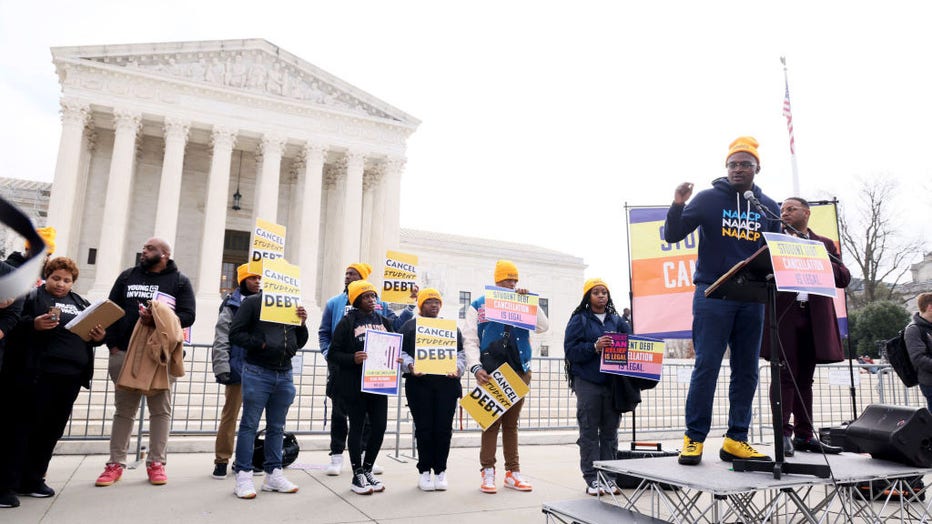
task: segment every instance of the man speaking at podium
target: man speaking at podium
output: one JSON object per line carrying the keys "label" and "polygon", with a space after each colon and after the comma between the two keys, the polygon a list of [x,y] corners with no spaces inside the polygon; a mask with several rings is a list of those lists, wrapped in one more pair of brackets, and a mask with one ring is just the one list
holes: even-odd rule
{"label": "man speaking at podium", "polygon": [[[719,458],[729,462],[735,459],[771,460],[747,443],[753,400],[758,381],[758,363],[764,315],[764,304],[705,298],[705,290],[734,265],[750,256],[764,244],[763,232],[780,232],[780,222],[766,217],[761,205],[776,217],[779,206],[753,183],[761,168],[757,141],[752,137],[743,135],[730,144],[726,159],[727,176],[715,179],[711,188],[701,191],[687,206],[694,184],[685,181],[676,188],[673,203],[668,211],[664,227],[664,240],[669,243],[678,243],[698,227],[699,231],[698,256],[694,278],[695,287],[692,332],[695,360],[686,403],[686,429],[679,464],[696,466],[701,461],[704,442],[710,429],[715,388],[726,346],[731,347],[728,428]],[[745,198],[745,192],[752,192],[754,199]]]}
{"label": "man speaking at podium", "polygon": [[[786,366],[782,367],[780,381],[781,391],[784,451],[786,456],[793,456],[796,450],[836,454],[842,452],[844,448],[822,444],[814,434],[812,417],[813,395],[813,379],[816,364],[839,362],[843,360],[844,356],[833,299],[829,297],[792,292],[779,292],[776,301],[776,314],[779,337],[779,348],[770,348],[769,337],[764,337],[761,352],[762,357],[769,360],[778,356],[781,347]],[[807,201],[799,197],[791,197],[782,202],[781,217],[784,222],[793,228],[785,233],[822,242],[830,255],[835,287],[846,288],[851,280],[850,272],[840,260],[840,254],[833,241],[815,234],[808,226],[811,210]]]}

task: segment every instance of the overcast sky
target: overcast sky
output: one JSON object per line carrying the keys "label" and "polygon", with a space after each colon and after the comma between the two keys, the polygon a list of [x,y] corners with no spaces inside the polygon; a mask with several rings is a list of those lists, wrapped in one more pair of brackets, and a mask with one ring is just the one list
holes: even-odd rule
{"label": "overcast sky", "polygon": [[52,181],[59,137],[58,86],[48,49],[53,46],[251,38],[264,38],[423,121],[410,140],[402,189],[402,227],[535,244],[579,256],[589,265],[585,275],[607,278],[617,298],[628,290],[624,205],[667,205],[678,182],[693,181],[699,190],[724,173],[723,160],[729,141],[740,135],[753,135],[761,142],[762,171],[755,181],[777,201],[793,192],[788,137],[782,111],[784,78],[779,56],[787,56],[802,196],[812,199],[836,196],[850,205],[859,179],[886,175],[899,181],[904,195],[890,204],[909,229],[927,229],[932,212],[932,168],[927,158],[932,140],[932,36],[929,8],[925,2],[765,2],[719,2],[317,1],[23,1],[0,0],[0,105],[5,125],[0,127],[0,176]]}

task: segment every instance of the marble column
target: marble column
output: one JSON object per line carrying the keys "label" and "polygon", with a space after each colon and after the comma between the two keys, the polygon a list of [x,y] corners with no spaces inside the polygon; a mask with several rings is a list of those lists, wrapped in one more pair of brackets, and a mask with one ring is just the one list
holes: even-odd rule
{"label": "marble column", "polygon": [[176,237],[185,149],[191,122],[167,116],[164,123],[164,135],[165,149],[159,190],[154,229],[154,236],[161,238],[174,245]]}
{"label": "marble column", "polygon": [[220,297],[221,272],[227,212],[232,152],[236,140],[237,130],[224,127],[215,126],[211,136],[212,156],[204,198],[204,218],[199,255],[196,285],[196,297],[198,316],[191,339],[200,342],[207,342],[211,340],[219,306]]}
{"label": "marble column", "polygon": [[346,156],[347,161],[345,191],[342,214],[343,229],[341,250],[343,263],[348,264],[360,260],[360,248],[362,209],[362,186],[365,156],[358,152],[349,151]]}
{"label": "marble column", "polygon": [[47,225],[57,229],[56,253],[78,260],[77,247],[81,230],[73,227],[78,208],[84,197],[83,191],[78,195],[80,161],[83,142],[84,129],[89,120],[90,114],[89,104],[71,98],[64,98],[60,101],[62,129],[58,154],[48,209]]}
{"label": "marble column", "polygon": [[202,297],[214,297],[219,296],[224,237],[226,221],[232,151],[236,140],[237,130],[221,127],[215,127],[212,133],[211,142],[213,148],[207,187],[205,193],[203,230],[199,255],[199,266],[197,284],[197,296]]}
{"label": "marble column", "polygon": [[374,214],[374,197],[379,177],[378,173],[369,170],[364,173],[362,187],[363,187],[360,244],[360,255],[362,260],[373,265],[373,268],[377,266],[376,260],[373,256],[373,247],[371,241],[371,234],[374,227],[379,227],[380,218]]}
{"label": "marble column", "polygon": [[136,138],[141,126],[141,113],[119,108],[114,110],[114,141],[103,212],[103,216],[97,252],[95,281],[88,295],[93,299],[107,297],[116,278],[122,269],[126,242],[126,232],[129,215],[129,207],[132,197],[132,181],[135,171],[136,149]]}
{"label": "marble column", "polygon": [[405,162],[404,158],[390,158],[386,163],[383,178],[383,191],[385,191],[385,205],[383,217],[383,241],[386,249],[398,249],[400,241],[400,202],[401,180],[402,173]]}
{"label": "marble column", "polygon": [[[384,229],[385,211],[388,197],[386,189],[385,164],[381,163],[376,170],[377,177],[372,190],[373,201],[372,206],[373,226],[369,234],[370,250],[369,258],[373,261],[373,265],[380,265],[384,259],[388,247],[385,242]],[[398,246],[394,244],[391,248],[397,250]]]}
{"label": "marble column", "polygon": [[294,263],[301,267],[302,300],[310,318],[315,320],[319,319],[321,311],[317,301],[318,259],[320,240],[320,226],[323,174],[327,151],[324,147],[308,142],[304,148],[305,165],[302,173],[299,173],[300,203],[300,228],[297,236],[289,236],[289,242],[295,242],[297,258]]}
{"label": "marble column", "polygon": [[325,301],[343,290],[343,285],[345,269],[351,261],[344,261],[342,257],[343,233],[342,208],[345,192],[345,182],[346,160],[344,156],[336,162],[324,168],[324,178],[323,185],[325,200],[324,226],[320,242],[323,246],[323,256],[321,272],[321,302]]}
{"label": "marble column", "polygon": [[255,203],[253,218],[253,226],[257,217],[277,224],[279,186],[280,180],[281,159],[286,141],[284,137],[273,135],[264,135],[259,146],[259,152],[262,157],[261,166],[257,173]]}

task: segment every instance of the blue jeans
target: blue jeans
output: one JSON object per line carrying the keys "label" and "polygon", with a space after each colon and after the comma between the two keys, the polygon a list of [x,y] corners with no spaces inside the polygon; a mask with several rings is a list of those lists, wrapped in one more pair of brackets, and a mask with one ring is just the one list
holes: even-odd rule
{"label": "blue jeans", "polygon": [[696,357],[686,403],[686,436],[698,442],[704,442],[710,430],[715,389],[726,347],[730,347],[731,377],[729,391],[729,411],[727,436],[735,440],[746,441],[752,413],[752,404],[758,381],[758,363],[764,316],[764,304],[705,298],[704,293],[709,284],[697,284],[693,302],[693,317],[692,334]]}
{"label": "blue jeans", "polygon": [[932,385],[919,384],[920,390],[927,400],[929,410],[932,411]]}
{"label": "blue jeans", "polygon": [[282,468],[282,450],[286,417],[296,393],[292,377],[292,370],[278,371],[247,363],[243,366],[242,379],[242,392],[243,402],[242,415],[236,440],[235,461],[233,467],[234,472],[253,470],[253,454],[256,434],[263,410],[266,416],[266,427],[263,468],[268,474],[277,468]]}

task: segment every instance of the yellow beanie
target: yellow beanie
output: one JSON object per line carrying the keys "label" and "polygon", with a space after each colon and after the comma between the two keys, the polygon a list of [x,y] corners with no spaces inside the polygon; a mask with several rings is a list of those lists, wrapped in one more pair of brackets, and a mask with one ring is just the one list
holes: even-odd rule
{"label": "yellow beanie", "polygon": [[261,261],[251,261],[251,262],[238,266],[237,271],[237,283],[241,284],[246,278],[254,276],[261,276],[262,265]]}
{"label": "yellow beanie", "polygon": [[[54,227],[44,227],[36,229],[36,231],[46,244],[48,254],[54,253],[56,247],[55,240],[57,232]],[[25,241],[24,245],[27,250],[30,249],[30,245],[28,241]]]}
{"label": "yellow beanie", "polygon": [[515,264],[508,260],[498,260],[495,265],[494,280],[496,283],[504,280],[518,280],[519,278],[518,270]]}
{"label": "yellow beanie", "polygon": [[758,163],[760,162],[760,157],[757,149],[759,145],[758,141],[753,137],[749,136],[742,136],[737,138],[730,144],[727,156],[726,157],[726,163],[731,156],[736,153],[743,152],[749,153],[757,159]]}
{"label": "yellow beanie", "polygon": [[591,279],[586,280],[583,287],[583,292],[585,297],[589,293],[591,289],[597,286],[604,286],[608,291],[608,285],[600,278],[596,277]]}
{"label": "yellow beanie", "polygon": [[436,299],[440,302],[442,307],[442,297],[440,293],[437,289],[431,288],[424,288],[419,291],[417,297],[417,303],[419,310],[425,301],[429,299]]}
{"label": "yellow beanie", "polygon": [[348,292],[349,304],[353,305],[358,297],[365,293],[370,291],[376,293],[378,293],[374,285],[365,280],[358,280],[350,283],[348,286]]}
{"label": "yellow beanie", "polygon": [[363,263],[353,263],[346,267],[351,268],[357,271],[363,280],[367,279],[367,277],[371,274],[372,270],[371,265]]}

